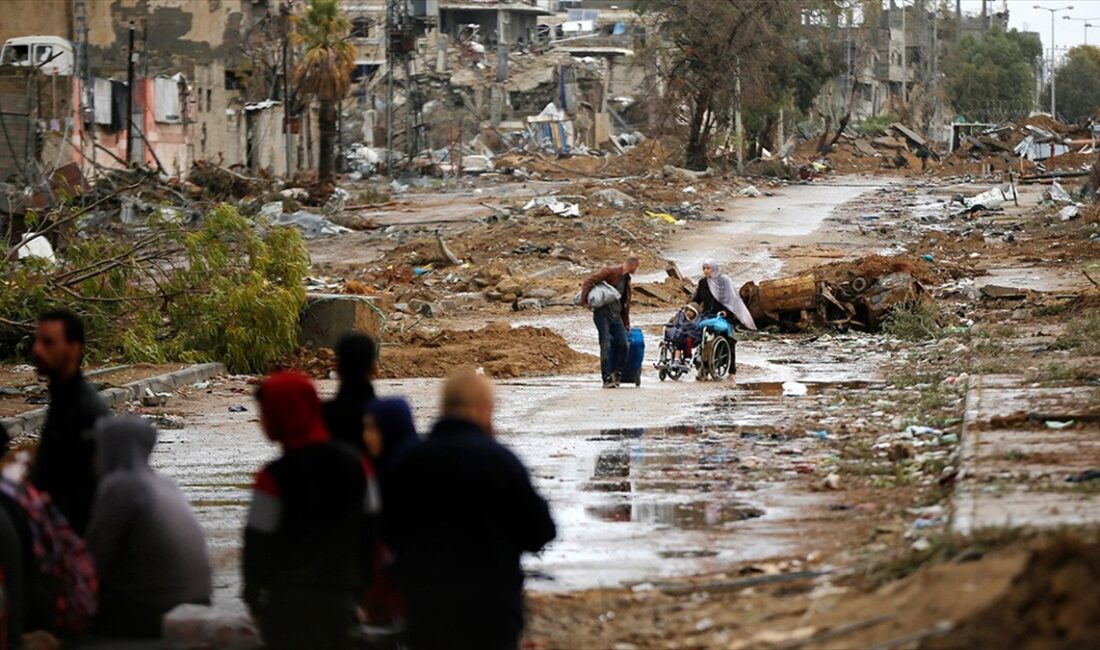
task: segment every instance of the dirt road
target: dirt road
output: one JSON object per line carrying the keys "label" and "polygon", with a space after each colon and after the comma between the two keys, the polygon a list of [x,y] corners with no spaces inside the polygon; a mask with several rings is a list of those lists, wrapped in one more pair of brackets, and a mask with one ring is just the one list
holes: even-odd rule
{"label": "dirt road", "polygon": [[[822,453],[815,439],[803,433],[821,425],[803,422],[802,412],[827,405],[836,386],[873,377],[873,354],[856,355],[872,345],[861,337],[829,336],[807,341],[759,336],[740,344],[737,383],[658,382],[651,372],[640,389],[601,390],[596,375],[502,382],[498,424],[504,441],[526,461],[542,492],[550,499],[561,534],[542,556],[529,561],[532,588],[560,590],[619,585],[710,571],[735,562],[809,552],[838,539],[845,522],[840,514],[825,517],[832,532],[809,545],[806,532],[821,525],[830,497],[789,489],[788,482]],[[153,462],[177,480],[191,497],[208,533],[215,562],[218,605],[238,607],[239,540],[253,471],[275,451],[260,434],[246,378],[225,378],[206,389],[181,392],[173,409],[182,428],[166,430]],[[697,267],[706,256],[735,262],[743,277],[766,277],[778,271],[783,261],[770,253],[779,246],[849,237],[839,229],[828,228],[829,218],[845,203],[880,185],[793,186],[774,195],[730,204],[726,222],[695,225],[670,246],[670,255],[685,267]],[[413,403],[422,429],[434,418],[438,379],[382,382],[380,393],[406,395]],[[578,350],[594,352],[597,343],[587,314],[529,318],[529,322],[559,330]],[[805,397],[782,397],[779,384],[789,378],[814,383],[818,388]],[[667,318],[666,314],[639,315],[640,324],[653,326]],[[780,446],[774,437],[794,431],[804,434]],[[332,392],[333,382],[320,382],[322,391]],[[236,406],[247,406],[248,412],[229,412]],[[650,357],[656,350],[651,336]]]}

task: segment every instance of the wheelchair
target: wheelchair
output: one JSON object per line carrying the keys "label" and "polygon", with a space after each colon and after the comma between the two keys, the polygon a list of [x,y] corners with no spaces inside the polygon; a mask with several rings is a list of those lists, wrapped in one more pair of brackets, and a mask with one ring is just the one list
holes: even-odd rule
{"label": "wheelchair", "polygon": [[661,381],[668,379],[677,381],[689,371],[695,370],[697,381],[719,381],[736,372],[736,360],[735,355],[736,341],[733,336],[733,329],[724,312],[720,312],[716,317],[706,319],[701,323],[702,331],[701,340],[694,346],[692,357],[686,364],[675,361],[676,344],[663,336],[658,352],[658,360],[654,365]]}

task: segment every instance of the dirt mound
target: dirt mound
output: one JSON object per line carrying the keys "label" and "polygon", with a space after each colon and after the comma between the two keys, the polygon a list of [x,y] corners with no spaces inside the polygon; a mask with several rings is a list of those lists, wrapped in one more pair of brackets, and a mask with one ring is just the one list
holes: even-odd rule
{"label": "dirt mound", "polygon": [[1100,543],[1087,543],[1067,537],[1056,540],[1048,546],[1033,552],[1025,568],[1013,581],[1007,592],[985,609],[964,620],[951,635],[928,642],[923,647],[930,649],[965,648],[983,648],[1052,649],[1094,647],[1100,633]]}
{"label": "dirt mound", "polygon": [[1029,117],[1024,121],[1024,125],[1040,128],[1053,133],[1061,135],[1065,135],[1069,133],[1074,129],[1071,126],[1064,124],[1053,119],[1049,116],[1040,114]]}
{"label": "dirt mound", "polygon": [[483,368],[486,374],[495,378],[573,374],[597,371],[598,362],[597,358],[572,350],[561,336],[549,329],[528,327],[512,328],[508,323],[491,323],[480,330],[428,332],[419,331],[387,339],[380,358],[380,376],[386,378],[444,377],[462,368],[475,367]]}

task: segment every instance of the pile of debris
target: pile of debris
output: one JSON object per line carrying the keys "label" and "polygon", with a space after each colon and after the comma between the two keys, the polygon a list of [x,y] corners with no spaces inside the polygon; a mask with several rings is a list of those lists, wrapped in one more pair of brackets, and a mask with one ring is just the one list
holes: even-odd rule
{"label": "pile of debris", "polygon": [[941,175],[973,174],[994,171],[1013,171],[1021,175],[1041,174],[1060,171],[1079,172],[1088,169],[1097,159],[1097,148],[1088,129],[1061,123],[1043,114],[1037,114],[1018,122],[1009,121],[972,130],[969,134],[959,136],[956,148],[943,162],[939,169]]}
{"label": "pile of debris", "polygon": [[739,291],[759,328],[775,326],[785,331],[803,331],[814,326],[830,326],[844,329],[849,328],[871,332],[878,331],[892,309],[928,298],[921,280],[928,281],[934,277],[925,266],[906,257],[887,258],[879,256],[871,256],[852,262],[840,262],[820,267],[804,274],[759,282],[747,282]]}
{"label": "pile of debris", "polygon": [[815,163],[826,165],[832,170],[842,173],[876,172],[885,169],[900,169],[918,173],[934,162],[935,154],[931,151],[932,147],[923,135],[901,123],[894,123],[875,133],[862,134],[846,129],[827,149],[823,156],[820,152],[823,138],[833,138],[829,133],[819,136],[804,135],[804,141],[793,148],[792,158],[797,162],[811,165]]}

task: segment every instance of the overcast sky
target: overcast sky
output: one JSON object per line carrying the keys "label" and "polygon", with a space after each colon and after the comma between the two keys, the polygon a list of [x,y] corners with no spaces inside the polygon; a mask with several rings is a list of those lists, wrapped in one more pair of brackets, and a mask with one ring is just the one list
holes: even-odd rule
{"label": "overcast sky", "polygon": [[[1051,19],[1050,12],[1040,9],[1035,9],[1034,6],[1053,8],[1073,6],[1074,10],[1058,12],[1055,17],[1055,44],[1059,49],[1084,44],[1084,23],[1077,20],[1064,20],[1063,16],[1095,19],[1094,23],[1100,26],[1100,0],[1008,0],[1007,4],[1010,15],[1010,26],[1025,31],[1035,31],[1041,34],[1045,48],[1051,48]],[[963,12],[980,13],[981,0],[963,0]],[[1093,45],[1100,45],[1100,27],[1088,29],[1089,43]],[[989,3],[993,11],[1002,11],[1006,0],[990,0]]]}

